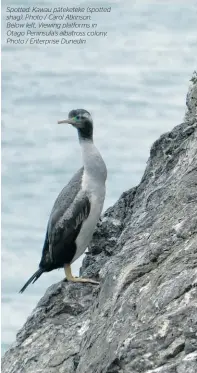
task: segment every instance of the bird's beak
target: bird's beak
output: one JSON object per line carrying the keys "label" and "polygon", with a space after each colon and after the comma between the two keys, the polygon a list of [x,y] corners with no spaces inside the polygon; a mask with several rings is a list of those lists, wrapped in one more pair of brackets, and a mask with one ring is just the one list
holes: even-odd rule
{"label": "bird's beak", "polygon": [[66,123],[69,124],[76,125],[76,122],[74,118],[69,118],[69,119],[58,121],[58,124],[62,124]]}

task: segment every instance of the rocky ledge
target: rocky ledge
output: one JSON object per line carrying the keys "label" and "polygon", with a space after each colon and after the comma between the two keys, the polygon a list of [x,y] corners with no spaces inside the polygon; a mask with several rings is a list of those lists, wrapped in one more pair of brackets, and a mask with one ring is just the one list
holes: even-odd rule
{"label": "rocky ledge", "polygon": [[187,98],[187,110],[184,121],[170,132],[163,135],[153,144],[145,172],[140,184],[136,187],[123,193],[115,205],[107,210],[98,225],[88,254],[84,259],[81,271],[83,275],[99,279],[100,286],[61,282],[50,287],[18,334],[16,342],[3,357],[2,373],[197,373],[197,121],[196,117],[197,95],[197,76],[194,72]]}

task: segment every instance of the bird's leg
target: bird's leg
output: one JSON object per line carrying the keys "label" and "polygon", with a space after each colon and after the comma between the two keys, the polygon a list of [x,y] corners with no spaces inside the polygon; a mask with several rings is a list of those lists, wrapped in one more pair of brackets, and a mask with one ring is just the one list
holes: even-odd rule
{"label": "bird's leg", "polygon": [[65,264],[64,267],[65,272],[67,280],[72,282],[87,283],[95,284],[99,284],[100,283],[96,281],[88,278],[74,277],[72,274],[71,270],[71,266],[69,264]]}

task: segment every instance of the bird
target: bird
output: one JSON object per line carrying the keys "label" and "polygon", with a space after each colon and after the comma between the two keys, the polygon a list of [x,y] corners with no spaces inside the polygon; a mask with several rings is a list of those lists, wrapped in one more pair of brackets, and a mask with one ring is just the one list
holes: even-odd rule
{"label": "bird", "polygon": [[98,284],[98,281],[89,278],[77,277],[72,276],[71,264],[79,258],[85,251],[91,240],[102,211],[105,198],[106,190],[107,169],[103,159],[93,140],[93,120],[91,115],[86,109],[74,109],[69,112],[68,119],[58,121],[58,124],[71,124],[78,132],[78,137],[82,155],[83,165],[74,175],[68,184],[62,189],[54,203],[48,222],[42,252],[41,259],[37,271],[32,275],[19,292],[22,293],[30,284],[35,282],[42,274],[60,268],[64,268],[67,281],[78,283],[83,283]]}

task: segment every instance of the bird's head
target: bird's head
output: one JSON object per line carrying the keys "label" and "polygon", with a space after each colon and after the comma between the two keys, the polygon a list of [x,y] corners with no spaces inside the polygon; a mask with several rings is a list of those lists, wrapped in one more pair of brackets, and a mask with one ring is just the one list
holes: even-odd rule
{"label": "bird's head", "polygon": [[59,124],[63,123],[67,123],[72,125],[78,130],[80,138],[92,140],[93,138],[93,121],[91,116],[89,112],[83,109],[77,109],[69,112],[68,119],[60,121],[58,121]]}

